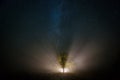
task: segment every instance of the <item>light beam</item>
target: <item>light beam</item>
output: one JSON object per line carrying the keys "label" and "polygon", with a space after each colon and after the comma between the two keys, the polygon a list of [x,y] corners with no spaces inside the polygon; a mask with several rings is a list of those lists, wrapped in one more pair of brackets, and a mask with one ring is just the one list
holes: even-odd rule
{"label": "light beam", "polygon": [[60,67],[59,72],[64,73],[68,73],[69,71],[69,69],[67,68],[63,68],[65,69],[61,68]]}

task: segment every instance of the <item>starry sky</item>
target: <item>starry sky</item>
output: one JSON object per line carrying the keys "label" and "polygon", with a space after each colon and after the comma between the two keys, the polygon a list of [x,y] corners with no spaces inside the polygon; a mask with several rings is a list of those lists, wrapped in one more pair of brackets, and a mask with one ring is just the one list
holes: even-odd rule
{"label": "starry sky", "polygon": [[[106,69],[107,68],[114,72],[115,70],[113,69],[118,69],[117,71],[119,71],[119,56],[119,49],[120,41],[119,43],[120,37],[119,38],[120,32],[120,27],[119,29],[120,23],[119,24],[120,18],[120,5],[119,0],[1,0],[0,3],[0,20],[1,46],[1,65],[0,69],[4,72],[24,70],[26,70],[26,68],[31,66],[33,60],[36,59],[40,59],[38,63],[43,63],[47,62],[46,60],[42,59],[44,55],[49,55],[49,56],[58,54],[63,51],[63,52],[67,52],[67,53],[74,57],[71,60],[78,62],[78,64],[80,63],[80,59],[83,59],[80,56],[86,57],[85,60],[90,61],[86,66],[90,64],[95,65],[93,68],[95,67],[97,69],[102,68]],[[80,65],[77,65],[76,70],[78,67],[79,70]],[[94,62],[96,58],[97,58],[96,62]],[[37,67],[35,67],[30,68],[33,69]],[[40,68],[42,68],[40,64]],[[95,58],[92,57],[95,56]],[[109,66],[110,68],[107,67]]]}

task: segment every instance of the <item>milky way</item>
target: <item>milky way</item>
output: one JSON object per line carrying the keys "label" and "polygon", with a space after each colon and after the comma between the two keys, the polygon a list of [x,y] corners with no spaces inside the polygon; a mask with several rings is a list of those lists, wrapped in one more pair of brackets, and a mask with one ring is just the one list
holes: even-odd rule
{"label": "milky way", "polygon": [[49,26],[48,37],[50,40],[51,38],[53,42],[54,40],[54,44],[52,44],[56,47],[54,48],[59,51],[62,50],[63,46],[66,46],[63,44],[67,43],[66,40],[66,38],[64,37],[68,37],[64,35],[67,33],[64,31],[63,32],[63,28],[61,24],[62,24],[62,20],[66,18],[67,15],[65,14],[68,13],[67,6],[66,5],[66,1],[64,0],[50,0],[50,4],[49,2],[50,8],[50,24],[52,25]]}

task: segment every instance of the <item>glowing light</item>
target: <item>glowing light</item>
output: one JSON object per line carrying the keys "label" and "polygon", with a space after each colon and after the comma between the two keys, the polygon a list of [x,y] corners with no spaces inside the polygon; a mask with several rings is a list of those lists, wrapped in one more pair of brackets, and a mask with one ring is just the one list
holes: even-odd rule
{"label": "glowing light", "polygon": [[61,68],[60,67],[59,72],[64,73],[68,73],[69,71],[69,69],[67,68],[63,68],[65,69]]}

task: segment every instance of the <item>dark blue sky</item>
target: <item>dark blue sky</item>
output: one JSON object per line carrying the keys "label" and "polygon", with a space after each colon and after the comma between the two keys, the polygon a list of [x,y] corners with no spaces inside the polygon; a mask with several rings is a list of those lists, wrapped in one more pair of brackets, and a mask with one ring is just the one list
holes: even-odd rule
{"label": "dark blue sky", "polygon": [[[10,35],[11,33],[11,37],[13,36],[17,36],[19,35],[28,37],[28,36],[32,38],[32,36],[36,35],[36,37],[43,36],[43,34],[55,35],[60,36],[60,35],[65,36],[71,35],[71,33],[79,36],[80,35],[94,35],[95,33],[99,34],[103,34],[108,32],[112,32],[115,33],[119,32],[118,28],[119,24],[119,4],[116,0],[114,1],[110,1],[104,0],[106,1],[98,0],[99,1],[91,0],[92,1],[84,0],[74,0],[76,1],[70,0],[71,1],[65,0],[39,0],[31,1],[33,0],[27,1],[23,1],[13,0],[9,1],[7,0],[3,0],[5,1],[1,1],[1,25],[3,33],[5,33],[5,35],[9,34]],[[78,31],[78,35],[77,33]]]}

